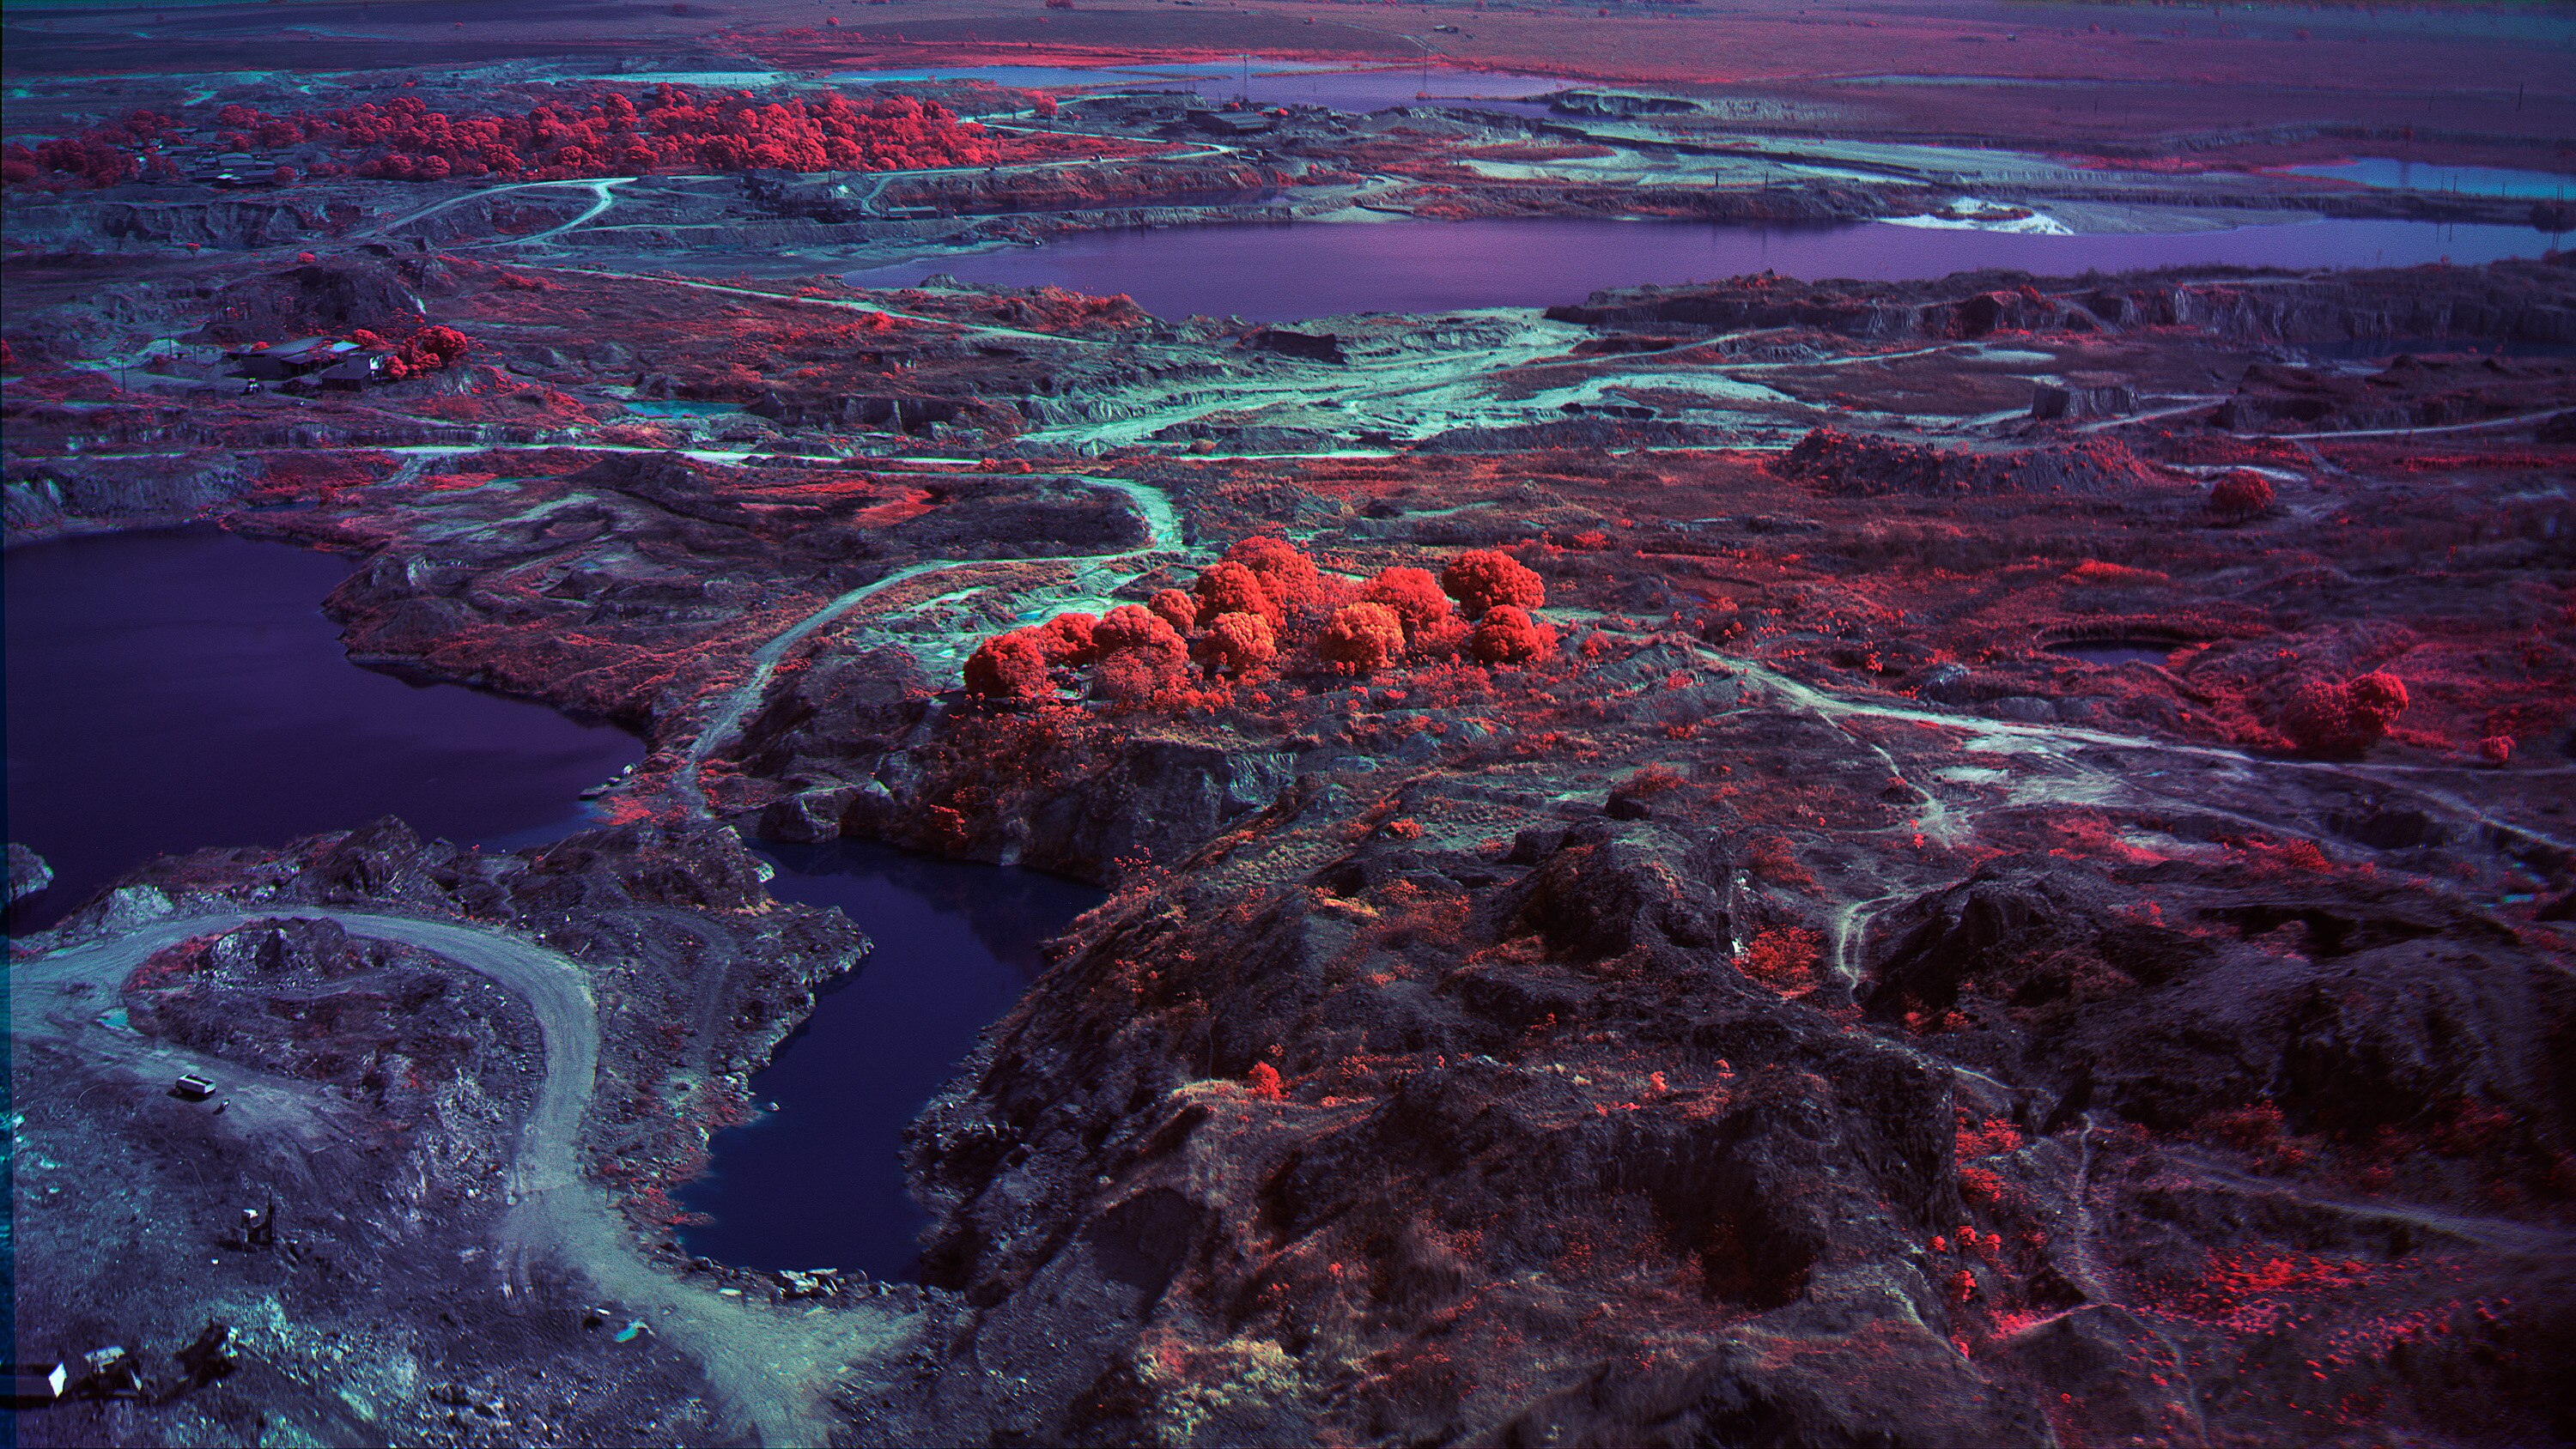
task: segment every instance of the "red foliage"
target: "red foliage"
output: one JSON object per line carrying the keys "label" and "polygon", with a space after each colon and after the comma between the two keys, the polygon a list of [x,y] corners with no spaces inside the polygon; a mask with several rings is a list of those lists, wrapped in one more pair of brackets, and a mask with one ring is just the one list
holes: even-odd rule
{"label": "red foliage", "polygon": [[1150,611],[1166,620],[1175,631],[1186,633],[1194,627],[1197,621],[1197,607],[1188,594],[1178,589],[1163,589],[1154,594],[1146,606]]}
{"label": "red foliage", "polygon": [[1958,1176],[1961,1196],[1969,1202],[1987,1204],[2000,1200],[2006,1190],[2003,1179],[1991,1170],[1972,1166],[1960,1169]]}
{"label": "red foliage", "polygon": [[2220,475],[2214,482],[2206,501],[2207,511],[2213,516],[2230,521],[2253,518],[2269,510],[2275,500],[2275,490],[2270,480],[2262,474],[2244,469],[2236,469]]}
{"label": "red foliage", "polygon": [[1814,930],[1799,927],[1775,928],[1760,930],[1738,960],[1746,974],[1785,994],[1797,994],[1813,988],[1815,968],[1821,959],[1822,936]]}
{"label": "red foliage", "polygon": [[1417,638],[1449,621],[1455,615],[1453,606],[1430,571],[1413,567],[1395,567],[1384,570],[1369,580],[1362,590],[1361,600],[1386,606],[1396,614],[1411,637]]}
{"label": "red foliage", "polygon": [[1091,630],[1091,641],[1097,654],[1103,656],[1134,652],[1163,656],[1175,660],[1185,655],[1186,645],[1178,631],[1162,616],[1134,604],[1123,604],[1112,608]]}
{"label": "red foliage", "polygon": [[2511,736],[2498,734],[2482,738],[2479,745],[2480,756],[2487,764],[2500,769],[2510,763],[2516,744]]}
{"label": "red foliage", "polygon": [[1480,616],[1489,609],[1506,605],[1528,610],[1545,604],[1545,588],[1537,574],[1499,550],[1471,550],[1461,555],[1442,571],[1440,586],[1473,616]]}
{"label": "red foliage", "polygon": [[1243,675],[1271,661],[1278,652],[1272,629],[1257,614],[1231,613],[1218,616],[1207,631],[1192,642],[1191,655],[1214,672]]}
{"label": "red foliage", "polygon": [[[548,180],[669,170],[880,170],[990,164],[1000,154],[983,127],[908,96],[858,102],[828,91],[761,105],[747,91],[702,102],[682,87],[658,85],[640,107],[623,92],[604,92],[588,105],[538,104],[522,115],[448,115],[432,111],[415,96],[280,117],[227,105],[213,119],[229,149],[312,147],[328,158],[318,166],[376,178],[428,180],[501,174]],[[158,147],[181,134],[177,121],[138,111],[127,121],[36,146],[10,145],[0,156],[0,172],[10,184],[108,186],[133,178],[159,159]]]}
{"label": "red foliage", "polygon": [[1476,658],[1488,664],[1519,664],[1536,660],[1554,652],[1557,642],[1554,630],[1535,622],[1523,608],[1503,603],[1486,610],[1475,627],[1470,646]]}
{"label": "red foliage", "polygon": [[2382,738],[2410,701],[2403,682],[2386,672],[2373,672],[2341,684],[2315,678],[2300,684],[2284,709],[2279,726],[2299,750],[2321,754],[2350,754],[2365,749]]}
{"label": "red foliage", "polygon": [[1097,621],[1092,615],[1076,612],[1057,616],[1038,631],[1040,645],[1051,663],[1075,666],[1090,663],[1100,653],[1094,637]]}
{"label": "red foliage", "polygon": [[1958,1156],[1964,1158],[1984,1157],[2017,1151],[2023,1144],[2023,1135],[2012,1122],[2003,1118],[1988,1119],[1973,1126],[1962,1112],[1955,1136],[1955,1149]]}
{"label": "red foliage", "polygon": [[1367,673],[1390,665],[1402,656],[1405,644],[1402,622],[1393,610],[1381,604],[1360,601],[1334,611],[1317,641],[1317,653],[1326,661],[1356,673]]}
{"label": "red foliage", "polygon": [[1211,622],[1215,616],[1229,613],[1248,613],[1258,615],[1274,629],[1285,621],[1280,605],[1268,591],[1261,578],[1242,562],[1221,561],[1200,574],[1193,588],[1199,621]]}
{"label": "red foliage", "polygon": [[1263,1100],[1279,1100],[1283,1095],[1282,1079],[1277,1069],[1267,1062],[1258,1062],[1247,1072],[1248,1094]]}
{"label": "red foliage", "polygon": [[969,693],[988,698],[1036,699],[1053,694],[1044,645],[1039,631],[1022,628],[988,639],[975,650],[964,666],[964,683]]}
{"label": "red foliage", "polygon": [[1321,572],[1311,558],[1283,540],[1263,535],[1238,540],[1226,553],[1225,560],[1249,568],[1260,581],[1271,600],[1286,614],[1317,608],[1321,600],[1322,586]]}

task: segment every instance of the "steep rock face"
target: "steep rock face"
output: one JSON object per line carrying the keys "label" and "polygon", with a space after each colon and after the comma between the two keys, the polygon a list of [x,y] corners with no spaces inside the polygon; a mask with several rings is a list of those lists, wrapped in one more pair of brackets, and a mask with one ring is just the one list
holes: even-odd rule
{"label": "steep rock face", "polygon": [[1763,275],[1686,288],[1650,287],[1597,292],[1582,305],[1552,307],[1549,317],[1596,327],[1633,329],[1678,324],[1719,331],[1794,326],[1867,339],[1972,338],[2008,331],[2184,326],[2243,341],[2311,342],[2454,337],[2545,343],[2576,341],[2576,264],[2564,253],[2550,260],[2461,269],[2429,278],[2419,271],[2346,273],[2322,280],[2263,276],[2106,287],[2006,273],[1963,274],[1935,283],[1806,282]]}
{"label": "steep rock face", "polygon": [[2402,355],[2376,374],[2364,377],[2318,369],[2258,363],[2247,370],[2234,395],[2212,415],[2217,425],[2239,431],[2330,431],[2442,427],[2576,406],[2576,366],[2551,360],[2489,358],[2473,360]]}

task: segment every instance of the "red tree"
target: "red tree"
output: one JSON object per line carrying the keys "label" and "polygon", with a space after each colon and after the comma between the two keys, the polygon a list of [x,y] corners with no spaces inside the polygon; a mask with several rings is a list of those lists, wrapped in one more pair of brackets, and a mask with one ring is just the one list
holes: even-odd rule
{"label": "red tree", "polygon": [[1444,590],[1459,602],[1471,616],[1479,616],[1492,607],[1507,605],[1526,610],[1543,606],[1545,599],[1544,584],[1537,574],[1499,550],[1471,550],[1459,556],[1443,572],[1439,581]]}
{"label": "red tree", "polygon": [[1490,664],[1518,664],[1530,662],[1553,652],[1557,642],[1554,630],[1535,622],[1525,610],[1514,605],[1502,604],[1488,609],[1478,621],[1472,637],[1471,648],[1477,659]]}
{"label": "red tree", "polygon": [[1213,671],[1241,676],[1271,661],[1278,651],[1272,630],[1257,614],[1231,613],[1217,617],[1206,632],[1192,642],[1191,656]]}
{"label": "red tree", "polygon": [[1054,693],[1045,652],[1037,631],[1022,629],[995,636],[978,647],[963,667],[966,691],[979,697],[1002,699],[1038,699]]}
{"label": "red tree", "polygon": [[2206,502],[2207,512],[2221,520],[2236,521],[2257,517],[2269,510],[2274,501],[2275,492],[2271,481],[2263,475],[2246,469],[2236,469],[2221,475],[2214,482]]}
{"label": "red tree", "polygon": [[1362,588],[1361,600],[1381,604],[1393,611],[1405,625],[1409,637],[1419,636],[1452,618],[1455,609],[1436,578],[1426,570],[1413,567],[1393,567],[1378,573]]}
{"label": "red tree", "polygon": [[1361,602],[1344,606],[1333,613],[1316,642],[1317,653],[1326,661],[1357,673],[1369,673],[1393,663],[1403,655],[1405,640],[1401,619],[1383,604]]}
{"label": "red tree", "polygon": [[1281,608],[1255,573],[1241,562],[1222,561],[1203,571],[1195,583],[1193,592],[1199,620],[1204,623],[1221,614],[1241,612],[1258,615],[1275,628],[1284,621]]}

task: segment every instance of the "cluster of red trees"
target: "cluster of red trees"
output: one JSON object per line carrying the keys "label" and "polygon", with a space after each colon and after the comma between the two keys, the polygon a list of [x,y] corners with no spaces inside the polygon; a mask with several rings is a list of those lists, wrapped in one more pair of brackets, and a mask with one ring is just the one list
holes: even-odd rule
{"label": "cluster of red trees", "polygon": [[175,169],[156,154],[159,146],[181,134],[177,122],[171,117],[140,108],[123,120],[96,127],[73,136],[46,140],[32,147],[14,142],[0,148],[0,181],[11,186],[47,182],[57,185],[109,186],[139,178],[149,167],[165,173]]}
{"label": "cluster of red trees", "polygon": [[1049,700],[1088,668],[1092,685],[1112,702],[1133,707],[1175,694],[1197,675],[1242,680],[1288,665],[1336,677],[1372,674],[1406,660],[1470,657],[1489,665],[1521,665],[1555,653],[1556,635],[1527,612],[1545,603],[1544,585],[1536,574],[1499,550],[1469,551],[1435,577],[1424,568],[1394,567],[1358,583],[1323,573],[1309,556],[1280,539],[1257,536],[1240,541],[1194,580],[1191,590],[1164,589],[1143,605],[1120,605],[1099,618],[1077,612],[985,640],[965,664],[967,691],[994,699]]}
{"label": "cluster of red trees", "polygon": [[[832,92],[761,104],[748,90],[708,99],[664,83],[638,104],[623,93],[607,92],[585,106],[538,104],[523,114],[445,115],[407,94],[386,102],[276,116],[239,104],[223,106],[212,120],[218,146],[229,151],[299,152],[312,174],[424,180],[491,175],[544,181],[665,171],[882,170],[989,164],[999,157],[996,142],[981,126],[909,96],[858,102]],[[139,110],[123,122],[33,147],[11,144],[0,157],[9,184],[106,186],[145,175],[176,174],[161,148],[186,134],[173,118]]]}

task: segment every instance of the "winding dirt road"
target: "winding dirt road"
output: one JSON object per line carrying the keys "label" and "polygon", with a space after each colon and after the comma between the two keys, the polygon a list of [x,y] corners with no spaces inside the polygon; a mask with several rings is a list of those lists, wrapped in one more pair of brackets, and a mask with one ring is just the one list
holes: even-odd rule
{"label": "winding dirt road", "polygon": [[[547,1256],[581,1272],[600,1295],[700,1362],[726,1409],[745,1420],[766,1446],[826,1444],[833,1424],[822,1397],[833,1386],[909,1349],[915,1328],[902,1311],[866,1299],[796,1315],[690,1284],[650,1260],[601,1188],[581,1177],[576,1151],[581,1122],[598,1087],[599,1023],[588,970],[561,954],[505,931],[401,916],[300,906],[269,910],[173,916],[102,940],[81,943],[11,964],[10,1027],[13,1040],[96,1031],[97,1002],[153,953],[185,940],[260,919],[334,920],[351,934],[416,946],[484,976],[526,1001],[542,1032],[544,1072],[513,1157],[508,1207],[494,1255],[505,1298],[529,1294],[528,1264]],[[222,1061],[196,1059],[220,1080],[240,1073]],[[158,1043],[165,1056],[195,1055]]]}

